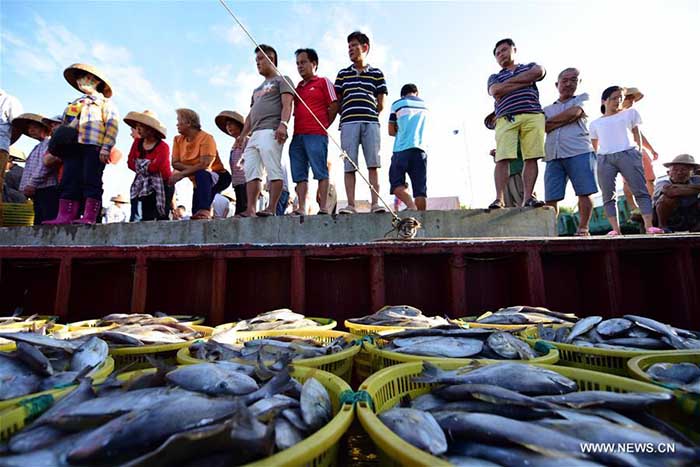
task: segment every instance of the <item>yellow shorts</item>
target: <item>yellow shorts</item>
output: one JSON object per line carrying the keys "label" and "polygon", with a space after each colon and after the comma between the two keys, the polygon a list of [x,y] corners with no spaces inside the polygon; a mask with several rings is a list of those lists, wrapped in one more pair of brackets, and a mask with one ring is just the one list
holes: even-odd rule
{"label": "yellow shorts", "polygon": [[495,160],[498,161],[517,158],[518,141],[520,141],[521,152],[524,160],[543,158],[545,154],[544,142],[545,140],[545,118],[544,114],[539,113],[537,114],[519,114],[515,116],[513,122],[509,121],[506,117],[501,117],[497,119],[495,133],[497,146]]}

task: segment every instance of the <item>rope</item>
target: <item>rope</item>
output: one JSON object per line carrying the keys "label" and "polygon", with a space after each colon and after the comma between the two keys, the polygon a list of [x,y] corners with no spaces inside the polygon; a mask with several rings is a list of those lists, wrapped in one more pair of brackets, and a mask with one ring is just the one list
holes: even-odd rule
{"label": "rope", "polygon": [[45,394],[20,401],[19,404],[25,408],[27,412],[26,419],[34,418],[40,415],[53,405],[54,401],[54,397],[50,394]]}
{"label": "rope", "polygon": [[339,401],[341,405],[348,404],[354,405],[360,402],[364,402],[368,404],[373,412],[375,411],[373,399],[367,391],[362,390],[355,392],[351,390],[346,390],[341,393],[339,397]]}
{"label": "rope", "polygon": [[[257,51],[260,51],[276,72],[288,85],[299,102],[307,109],[309,113],[322,129],[330,140],[341,152],[340,156],[341,160],[348,161],[377,198],[394,218],[392,224],[397,231],[397,221],[400,225],[403,221],[391,208],[365,176],[361,173],[357,164],[350,158],[337,141],[324,126],[304,100],[298,94],[293,83],[285,76],[280,71],[264,50],[261,49],[259,44],[248,30],[229,7],[224,0],[219,0],[221,4],[240,27],[255,46]],[[420,224],[417,220],[413,219],[418,226],[420,229]],[[399,229],[399,237],[406,238],[401,236],[401,232]],[[416,235],[414,230],[413,236]]]}

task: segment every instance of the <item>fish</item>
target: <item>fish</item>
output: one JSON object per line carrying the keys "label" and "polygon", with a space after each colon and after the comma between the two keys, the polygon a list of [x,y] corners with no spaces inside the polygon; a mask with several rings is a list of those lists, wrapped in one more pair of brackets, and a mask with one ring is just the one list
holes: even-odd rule
{"label": "fish", "polygon": [[489,311],[477,317],[474,321],[480,324],[514,325],[543,324],[572,324],[578,320],[575,314],[557,312],[541,307],[517,306],[502,308],[494,312]]}
{"label": "fish", "polygon": [[16,343],[17,351],[17,358],[23,362],[41,376],[53,376],[54,371],[50,361],[41,351],[34,346],[25,342],[20,341]]}
{"label": "fish", "polygon": [[213,363],[200,363],[202,364],[189,365],[181,367],[173,371],[169,372],[166,376],[167,381],[174,385],[180,386],[185,389],[211,395],[242,395],[249,394],[259,389],[257,382],[250,376],[244,373],[231,368]]}
{"label": "fish", "polygon": [[231,421],[230,437],[232,444],[232,450],[238,453],[238,464],[244,464],[258,457],[267,457],[272,453],[275,445],[274,428],[274,424],[265,425],[254,416],[249,408],[243,405],[235,411]]}
{"label": "fish", "polygon": [[552,456],[539,454],[527,449],[492,445],[488,444],[482,444],[471,441],[460,441],[451,446],[450,452],[459,453],[459,455],[473,456],[472,458],[482,459],[498,463],[497,465],[506,465],[512,467],[559,467],[563,466],[570,467],[602,467],[602,464],[586,460],[563,455]]}
{"label": "fish", "polygon": [[628,338],[620,337],[618,338],[609,339],[604,343],[607,345],[641,349],[658,350],[667,348],[667,344],[663,340],[652,338]]}
{"label": "fish", "polygon": [[589,316],[578,321],[571,330],[571,331],[568,335],[564,340],[565,343],[571,343],[575,338],[584,334],[591,330],[595,326],[602,321],[602,316]]}
{"label": "fish", "polygon": [[417,377],[413,378],[414,382],[452,384],[487,384],[499,386],[516,391],[526,395],[538,395],[547,394],[552,395],[569,393],[577,389],[576,382],[553,371],[540,367],[517,363],[500,363],[479,367],[473,370],[469,367],[464,367],[455,371],[444,371],[429,362],[423,362],[423,373]]}
{"label": "fish", "polygon": [[105,341],[95,336],[92,336],[83,344],[75,350],[72,357],[70,366],[71,370],[79,372],[86,368],[98,368],[106,359],[109,352],[109,347]]}
{"label": "fish", "polygon": [[531,346],[507,332],[495,332],[487,339],[488,347],[502,357],[508,359],[518,359],[527,360],[538,357],[537,356]]}
{"label": "fish", "polygon": [[461,384],[457,385],[450,385],[435,391],[438,396],[448,401],[462,401],[472,398],[495,404],[506,404],[529,407],[548,409],[556,408],[555,404],[550,402],[546,399],[539,399],[527,396],[511,390],[499,386],[484,384]]}
{"label": "fish", "polygon": [[597,333],[606,338],[612,338],[626,333],[634,326],[633,322],[624,318],[613,318],[611,319],[604,320],[597,324],[596,329]]}
{"label": "fish", "polygon": [[556,417],[559,411],[536,408],[532,406],[498,404],[487,402],[480,400],[459,400],[461,401],[447,402],[444,401],[439,405],[432,408],[426,411],[433,413],[440,412],[471,412],[488,413],[518,420],[538,420],[547,417]]}
{"label": "fish", "polygon": [[297,399],[280,394],[276,394],[271,397],[260,399],[249,407],[252,413],[256,418],[261,419],[265,418],[272,412],[282,411],[284,409],[299,407],[301,403]]}
{"label": "fish", "polygon": [[36,347],[45,347],[59,349],[72,354],[79,347],[81,343],[76,341],[71,341],[56,339],[52,337],[36,333],[24,332],[13,333],[1,332],[0,337],[18,342],[24,342],[32,345]]}
{"label": "fish", "polygon": [[568,394],[556,395],[539,396],[538,399],[575,408],[598,407],[602,407],[621,410],[634,410],[648,407],[654,405],[666,403],[674,399],[673,394],[661,392],[655,393],[618,393],[607,391],[594,391],[573,392]]}
{"label": "fish", "polygon": [[275,419],[274,426],[275,444],[278,450],[282,450],[287,449],[297,444],[303,440],[303,433],[286,419],[281,417]]}
{"label": "fish", "polygon": [[441,455],[447,452],[448,446],[445,434],[433,415],[425,412],[409,408],[392,408],[378,415],[379,419],[390,429],[402,439],[412,445],[418,448],[426,451],[434,455]]}
{"label": "fish", "polygon": [[414,307],[406,305],[394,305],[392,306],[385,306],[373,314],[358,318],[352,318],[347,321],[357,324],[380,326],[391,326],[415,328],[427,328],[449,324],[449,321],[441,317],[428,317],[423,315],[422,311]]}
{"label": "fish", "polygon": [[332,416],[332,407],[330,397],[327,390],[319,381],[312,377],[306,380],[303,384],[300,399],[300,407],[302,418],[307,425],[312,429],[316,429],[325,424]]}
{"label": "fish", "polygon": [[419,355],[450,358],[464,358],[473,356],[481,352],[483,348],[483,342],[477,339],[465,338],[443,337],[438,337],[414,343],[412,345],[400,347],[392,350],[394,352],[413,355]]}
{"label": "fish", "polygon": [[634,322],[637,325],[641,327],[655,332],[669,339],[672,346],[677,349],[684,349],[689,348],[685,342],[671,326],[665,324],[652,319],[635,315],[624,315],[624,318]]}
{"label": "fish", "polygon": [[29,367],[20,360],[0,352],[0,400],[5,400],[12,399],[36,392],[40,386],[42,378],[38,375]]}

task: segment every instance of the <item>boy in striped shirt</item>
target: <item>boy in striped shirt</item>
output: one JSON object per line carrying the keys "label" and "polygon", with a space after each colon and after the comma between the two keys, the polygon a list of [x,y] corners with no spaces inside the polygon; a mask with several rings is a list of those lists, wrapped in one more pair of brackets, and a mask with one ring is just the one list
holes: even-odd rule
{"label": "boy in striped shirt", "polygon": [[539,94],[536,83],[544,78],[546,73],[543,67],[533,62],[526,65],[514,63],[516,48],[514,42],[509,38],[498,41],[493,51],[495,58],[502,69],[499,73],[491,75],[488,80],[488,93],[495,98],[496,129],[496,153],[495,180],[497,199],[488,207],[492,209],[505,207],[504,192],[509,176],[509,160],[517,158],[517,148],[519,142],[524,160],[523,180],[524,182],[523,207],[541,207],[545,204],[534,197],[533,192],[538,173],[537,160],[545,156],[544,142],[545,138],[545,117],[539,101]]}
{"label": "boy in striped shirt", "polygon": [[[369,181],[376,191],[371,194],[372,212],[387,212],[378,203],[378,194],[379,188],[378,169],[381,165],[379,156],[380,140],[379,115],[383,109],[385,95],[388,94],[385,80],[382,71],[369,65],[366,60],[370,45],[368,36],[356,30],[348,36],[348,52],[352,65],[339,71],[335,83],[336,93],[340,102],[341,110],[340,127],[342,148],[357,166],[359,162],[359,148],[361,144],[369,174]],[[356,214],[355,201],[355,169],[346,159],[345,164],[345,185],[348,205],[338,211],[342,214]]]}

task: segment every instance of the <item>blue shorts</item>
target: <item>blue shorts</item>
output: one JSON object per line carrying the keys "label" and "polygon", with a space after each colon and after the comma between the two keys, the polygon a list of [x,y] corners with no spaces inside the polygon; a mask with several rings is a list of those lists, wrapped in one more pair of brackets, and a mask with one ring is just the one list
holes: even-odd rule
{"label": "blue shorts", "polygon": [[584,196],[592,194],[598,191],[595,178],[595,167],[596,161],[594,152],[581,154],[570,158],[552,160],[547,162],[544,176],[545,190],[545,202],[564,200],[567,180],[571,180],[576,196]]}
{"label": "blue shorts", "polygon": [[308,177],[309,165],[313,172],[314,179],[319,180],[329,179],[327,163],[328,145],[328,137],[324,135],[319,135],[301,134],[293,136],[289,149],[291,171],[293,182],[296,183],[307,181]]}
{"label": "blue shorts", "polygon": [[413,148],[402,151],[393,153],[389,171],[390,187],[390,193],[393,194],[396,187],[406,187],[406,173],[410,177],[413,188],[413,197],[427,197],[427,154],[422,150],[418,148]]}

